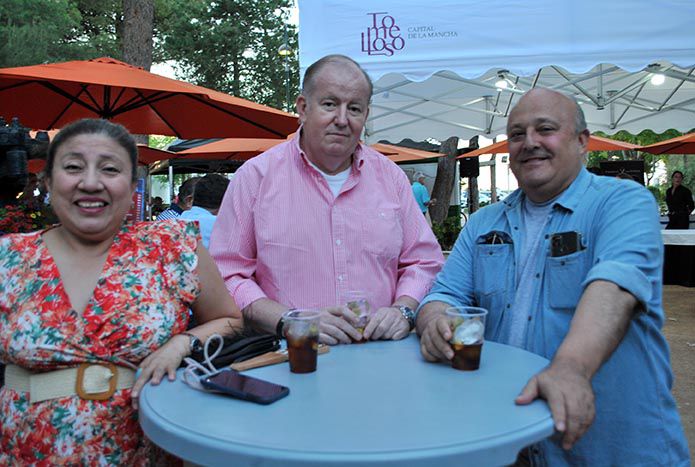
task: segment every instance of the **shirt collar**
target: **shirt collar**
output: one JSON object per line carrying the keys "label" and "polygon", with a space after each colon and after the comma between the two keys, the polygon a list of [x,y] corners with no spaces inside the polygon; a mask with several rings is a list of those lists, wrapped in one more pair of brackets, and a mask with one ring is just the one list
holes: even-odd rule
{"label": "shirt collar", "polygon": [[[583,165],[578,174],[567,189],[557,197],[553,205],[559,205],[570,211],[574,211],[581,201],[580,194],[584,193],[591,183],[592,176]],[[503,200],[508,209],[512,209],[516,208],[525,196],[522,190],[518,189]]]}
{"label": "shirt collar", "polygon": [[[312,167],[305,153],[300,146],[300,139],[303,128],[301,125],[291,140],[291,144],[299,157],[298,159],[302,161],[305,167]],[[359,170],[361,170],[364,164],[364,154],[363,143],[359,142],[353,154],[352,166]]]}

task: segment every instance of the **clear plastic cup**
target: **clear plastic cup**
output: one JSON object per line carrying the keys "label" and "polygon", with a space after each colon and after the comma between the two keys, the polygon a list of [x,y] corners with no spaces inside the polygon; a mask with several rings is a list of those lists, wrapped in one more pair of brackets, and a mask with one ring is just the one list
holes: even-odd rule
{"label": "clear plastic cup", "polygon": [[452,359],[452,367],[459,370],[470,371],[479,369],[481,355],[484,338],[486,317],[488,313],[487,309],[476,307],[468,306],[448,307],[445,312],[452,334],[450,341],[454,355]]}
{"label": "clear plastic cup", "polygon": [[283,332],[287,342],[288,353],[289,357],[290,371],[294,373],[310,373],[316,371],[319,334],[320,312],[314,309],[299,309],[287,311],[283,315],[284,323]]}

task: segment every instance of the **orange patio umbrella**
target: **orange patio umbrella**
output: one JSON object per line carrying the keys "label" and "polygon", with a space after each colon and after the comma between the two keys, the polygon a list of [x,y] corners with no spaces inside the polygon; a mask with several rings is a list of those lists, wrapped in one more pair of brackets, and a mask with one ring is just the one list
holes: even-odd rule
{"label": "orange patio umbrella", "polygon": [[297,117],[291,114],[226,94],[181,81],[163,77],[114,59],[105,57],[86,61],[77,61],[0,69],[0,115],[8,119],[17,116],[25,127],[47,129],[60,128],[77,119],[89,117],[104,118],[122,124],[133,133],[146,134],[173,135],[182,138],[244,137],[265,138],[283,138],[297,129]]}
{"label": "orange patio umbrella", "polygon": [[227,138],[204,144],[176,153],[175,154],[188,159],[223,160],[247,160],[258,155],[279,144],[285,141],[281,139],[251,138]]}
{"label": "orange patio umbrella", "polygon": [[[590,135],[588,145],[588,151],[604,151],[627,150],[633,150],[641,148],[638,145],[593,135]],[[469,152],[458,157],[458,159],[469,157],[476,157],[485,154],[489,154],[508,153],[508,141],[504,140],[482,148]]]}
{"label": "orange patio umbrella", "polygon": [[695,154],[695,133],[690,133],[685,135],[643,147],[639,150],[653,154]]}
{"label": "orange patio umbrella", "polygon": [[421,150],[414,149],[383,143],[376,143],[371,145],[372,148],[386,156],[394,162],[398,163],[401,162],[417,162],[433,158],[445,156],[444,154]]}
{"label": "orange patio umbrella", "polygon": [[[284,141],[275,139],[264,139],[226,138],[172,154],[192,159],[214,159],[237,160],[248,160]],[[441,154],[380,143],[370,145],[375,150],[383,154],[395,162],[414,162],[443,156]]]}

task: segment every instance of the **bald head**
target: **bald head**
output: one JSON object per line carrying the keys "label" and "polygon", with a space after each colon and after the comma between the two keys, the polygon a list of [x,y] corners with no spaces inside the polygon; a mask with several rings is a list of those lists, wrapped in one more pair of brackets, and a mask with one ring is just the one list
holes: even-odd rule
{"label": "bald head", "polygon": [[[587,129],[587,125],[584,112],[579,104],[573,96],[568,95],[546,88],[534,88],[523,95],[522,97],[512,111],[512,112],[527,98],[532,98],[537,95],[541,99],[556,102],[563,106],[570,105],[574,116],[574,129],[576,134],[580,134]],[[509,125],[507,128],[507,132],[509,135]],[[508,120],[508,125],[511,118],[511,112],[510,114],[510,120]]]}

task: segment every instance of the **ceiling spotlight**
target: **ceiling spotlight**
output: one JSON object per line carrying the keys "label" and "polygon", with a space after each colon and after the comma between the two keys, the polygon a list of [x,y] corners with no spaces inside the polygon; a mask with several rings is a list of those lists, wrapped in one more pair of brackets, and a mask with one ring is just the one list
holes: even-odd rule
{"label": "ceiling spotlight", "polygon": [[658,86],[663,84],[665,81],[665,77],[663,74],[659,73],[653,73],[651,77],[650,81],[652,85]]}
{"label": "ceiling spotlight", "polygon": [[509,83],[507,79],[506,78],[505,74],[508,73],[508,70],[499,70],[498,73],[498,78],[496,82],[495,83],[495,87],[499,90],[503,90],[508,88]]}

